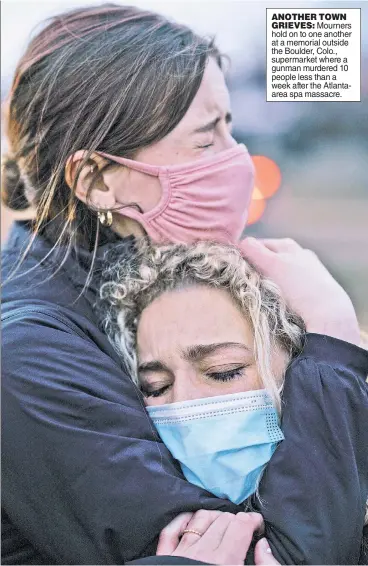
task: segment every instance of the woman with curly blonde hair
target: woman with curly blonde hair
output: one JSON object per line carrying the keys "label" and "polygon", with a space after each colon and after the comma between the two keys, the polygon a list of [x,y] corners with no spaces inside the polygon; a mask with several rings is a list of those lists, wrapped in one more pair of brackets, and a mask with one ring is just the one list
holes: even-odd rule
{"label": "woman with curly blonde hair", "polygon": [[[265,468],[284,436],[280,427],[283,405],[282,393],[287,369],[295,358],[302,356],[308,337],[303,319],[287,305],[278,286],[260,272],[243,257],[239,247],[209,242],[200,242],[190,245],[154,246],[144,243],[124,255],[117,249],[110,253],[103,275],[98,306],[104,329],[115,349],[126,362],[131,377],[143,394],[147,409],[164,443],[179,462],[188,481],[235,503],[264,512],[261,478]],[[175,521],[177,547],[167,546],[166,534],[157,553],[169,554],[168,550],[199,559],[211,561],[211,554],[184,554],[182,540],[191,536],[191,543],[204,535],[219,513],[201,511],[194,515],[184,513],[180,524]],[[323,393],[322,412],[328,410],[331,384],[337,391],[347,386],[331,374],[322,377]],[[315,370],[305,374],[305,380],[316,381]],[[330,450],[338,451],[338,434]],[[318,453],[315,442],[314,451],[320,459],[324,458],[323,449]],[[344,426],[344,411],[336,425]],[[301,473],[299,479],[301,486],[305,480]],[[163,330],[157,335],[158,322]],[[299,413],[301,421],[306,408]],[[307,465],[303,475],[310,474]],[[313,419],[313,409],[308,417]]]}
{"label": "woman with curly blonde hair", "polygon": [[[147,384],[148,371],[137,353],[143,351],[151,316],[155,316],[152,303],[157,300],[159,316],[164,316],[168,309],[171,316],[177,303],[180,309],[189,297],[187,308],[192,308],[196,294],[198,298],[194,309],[202,323],[206,313],[206,300],[210,302],[214,316],[221,300],[226,303],[233,316],[230,320],[235,325],[236,309],[240,312],[249,342],[248,346],[252,351],[252,365],[258,376],[254,383],[268,390],[279,413],[281,412],[281,392],[285,370],[293,355],[301,351],[305,329],[304,321],[287,307],[278,287],[270,280],[265,278],[243,258],[238,247],[208,242],[201,242],[190,246],[182,244],[158,247],[142,245],[132,261],[126,258],[107,266],[104,276],[107,281],[100,287],[101,306],[104,311],[103,323],[107,334],[128,365],[130,374],[145,394],[147,405],[179,401],[174,393],[169,393],[176,384],[171,382],[159,388],[153,383]],[[176,334],[182,329],[179,312],[175,312]],[[185,327],[198,321],[194,317],[185,319]],[[275,372],[275,357],[278,362],[278,368]],[[213,333],[214,326],[206,326]],[[222,351],[222,357],[226,358],[226,352]],[[170,305],[165,304],[171,297]]]}

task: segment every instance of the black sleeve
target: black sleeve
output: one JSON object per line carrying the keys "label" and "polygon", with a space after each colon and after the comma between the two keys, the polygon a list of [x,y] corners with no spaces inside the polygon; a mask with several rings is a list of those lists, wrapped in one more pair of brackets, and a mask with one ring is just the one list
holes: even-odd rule
{"label": "black sleeve", "polygon": [[166,565],[170,566],[177,565],[187,566],[192,565],[210,565],[204,562],[182,557],[176,556],[167,556],[161,555],[159,556],[152,556],[126,563],[126,564],[133,565],[144,564],[161,566]]}
{"label": "black sleeve", "polygon": [[277,449],[266,470],[260,486],[260,496],[263,503],[258,506],[267,523],[266,533],[275,556],[282,564],[358,564],[368,489],[368,395],[366,379],[368,372],[368,354],[365,350],[333,338],[309,333],[303,353],[293,362],[287,372],[283,397],[282,429],[286,438]]}
{"label": "black sleeve", "polygon": [[159,440],[144,408],[141,397],[132,382],[111,358],[100,350],[92,340],[72,332],[57,319],[36,314],[24,316],[21,320],[9,321],[3,326],[2,411],[2,500],[9,518],[27,540],[52,564],[119,564],[155,553],[158,533],[180,512],[197,510],[201,508],[234,511],[236,506],[213,496],[186,481],[165,447]]}

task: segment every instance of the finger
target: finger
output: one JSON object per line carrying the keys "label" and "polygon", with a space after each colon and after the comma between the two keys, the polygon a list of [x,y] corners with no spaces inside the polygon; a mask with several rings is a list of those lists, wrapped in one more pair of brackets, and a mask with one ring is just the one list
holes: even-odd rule
{"label": "finger", "polygon": [[[185,528],[195,531],[203,535],[207,531],[209,527],[223,512],[214,510],[215,511],[205,510],[200,510],[193,514],[191,519]],[[189,546],[194,543],[198,542],[198,535],[194,533],[183,533],[182,541]]]}
{"label": "finger", "polygon": [[255,512],[239,512],[236,516],[241,519],[244,520],[251,520],[252,523],[254,527],[254,532],[258,533],[259,534],[263,534],[264,532],[264,528],[265,528],[263,516],[259,513]]}
{"label": "finger", "polygon": [[249,237],[241,241],[238,245],[241,252],[244,257],[262,273],[266,273],[273,263],[277,257],[275,253],[266,247],[263,243],[258,240],[254,238]]}
{"label": "finger", "polygon": [[222,512],[220,516],[216,519],[212,523],[204,534],[200,539],[198,543],[198,547],[204,547],[211,550],[217,549],[221,542],[230,522],[231,522],[235,519],[235,515],[227,512]]}
{"label": "finger", "polygon": [[261,538],[257,543],[255,547],[255,564],[258,566],[267,565],[280,564],[275,558],[272,554],[271,549],[266,538]]}
{"label": "finger", "polygon": [[263,527],[263,520],[262,516],[256,513],[238,513],[234,518],[234,520],[230,522],[216,551],[221,556],[227,556],[232,549],[236,550],[237,556],[241,558],[244,561],[255,532]]}
{"label": "finger", "polygon": [[158,555],[170,555],[177,547],[180,541],[183,532],[193,515],[192,511],[185,513],[181,513],[162,530],[159,537],[158,545],[156,553]]}
{"label": "finger", "polygon": [[288,252],[298,251],[303,249],[296,241],[290,238],[276,238],[274,239],[270,238],[260,239],[260,242],[265,245],[268,249],[277,253]]}

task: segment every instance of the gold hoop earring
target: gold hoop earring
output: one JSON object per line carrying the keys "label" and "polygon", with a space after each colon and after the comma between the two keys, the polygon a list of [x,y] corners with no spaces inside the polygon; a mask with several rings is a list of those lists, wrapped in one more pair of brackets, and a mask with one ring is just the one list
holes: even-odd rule
{"label": "gold hoop earring", "polygon": [[99,211],[98,214],[98,218],[101,225],[109,227],[111,226],[113,221],[113,217],[111,211],[109,210],[105,211]]}

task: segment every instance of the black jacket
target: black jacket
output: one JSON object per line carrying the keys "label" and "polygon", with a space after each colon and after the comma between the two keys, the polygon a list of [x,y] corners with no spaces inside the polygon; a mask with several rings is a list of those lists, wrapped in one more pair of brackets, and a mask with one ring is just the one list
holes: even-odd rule
{"label": "black jacket", "polygon": [[[38,237],[22,267],[3,291],[3,384],[2,403],[3,425],[2,450],[3,564],[118,564],[155,553],[158,533],[179,512],[203,508],[235,511],[240,509],[188,483],[155,432],[145,411],[140,394],[126,374],[123,364],[99,328],[94,305],[98,280],[98,268],[89,289],[81,294],[91,259],[88,253],[73,254],[62,267],[53,253],[43,260],[52,247],[46,239]],[[367,389],[368,355],[364,350],[332,338],[309,334],[304,351],[287,371],[282,425],[285,437],[268,466],[261,485],[262,512],[267,522],[266,534],[276,557],[284,564],[354,564],[358,563],[365,504],[368,492],[368,464]],[[16,223],[3,254],[3,279],[7,277],[29,236],[27,223]],[[122,253],[129,253],[129,241],[122,245]],[[99,258],[105,251],[101,245]]]}

